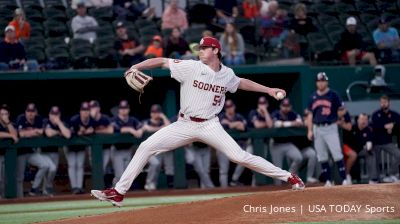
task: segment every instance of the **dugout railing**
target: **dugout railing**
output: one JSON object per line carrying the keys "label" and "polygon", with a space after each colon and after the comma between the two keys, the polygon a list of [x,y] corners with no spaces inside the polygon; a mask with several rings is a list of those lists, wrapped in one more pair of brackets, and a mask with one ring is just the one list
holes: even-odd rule
{"label": "dugout railing", "polygon": [[[139,139],[127,134],[113,134],[109,135],[95,135],[79,137],[75,136],[70,139],[66,139],[61,137],[57,137],[49,138],[45,137],[21,138],[15,145],[11,139],[4,139],[0,140],[0,150],[5,150],[5,198],[15,198],[17,194],[16,182],[17,150],[22,150],[27,147],[37,148],[49,146],[59,146],[57,147],[76,145],[86,145],[91,147],[92,175],[92,188],[97,189],[104,189],[103,167],[102,166],[103,162],[102,145],[105,144],[128,143],[139,144],[149,136],[149,135]],[[277,129],[250,129],[246,132],[229,132],[232,137],[236,139],[241,138],[248,138],[252,139],[254,154],[260,156],[264,157],[264,139],[274,137],[306,136],[306,128],[279,128]],[[181,148],[174,151],[175,164],[174,188],[187,188],[185,166],[184,149]],[[256,185],[262,185],[269,182],[266,176],[256,173],[255,174]]]}

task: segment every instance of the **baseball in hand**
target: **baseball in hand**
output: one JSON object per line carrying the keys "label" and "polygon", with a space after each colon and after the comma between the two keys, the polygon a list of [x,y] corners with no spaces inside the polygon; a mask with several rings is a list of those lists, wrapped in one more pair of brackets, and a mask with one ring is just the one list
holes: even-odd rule
{"label": "baseball in hand", "polygon": [[279,91],[275,93],[277,94],[276,95],[279,100],[281,100],[286,96],[282,93],[284,92]]}

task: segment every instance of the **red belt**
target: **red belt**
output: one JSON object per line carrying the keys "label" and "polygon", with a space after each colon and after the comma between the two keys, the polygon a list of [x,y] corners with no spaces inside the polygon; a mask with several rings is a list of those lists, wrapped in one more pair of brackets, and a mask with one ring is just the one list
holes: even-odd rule
{"label": "red belt", "polygon": [[[206,119],[193,117],[189,117],[190,120],[196,122],[203,122],[208,120]],[[179,116],[183,118],[186,116],[182,113],[178,114],[181,115]]]}

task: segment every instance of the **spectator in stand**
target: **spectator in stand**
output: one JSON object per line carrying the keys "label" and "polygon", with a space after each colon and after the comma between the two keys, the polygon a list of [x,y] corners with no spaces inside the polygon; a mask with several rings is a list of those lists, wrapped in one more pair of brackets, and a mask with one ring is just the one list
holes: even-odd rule
{"label": "spectator in stand", "polygon": [[15,8],[14,19],[7,25],[13,26],[15,29],[16,35],[16,39],[17,39],[22,42],[27,39],[29,39],[31,31],[31,27],[29,23],[26,19],[25,15],[22,9],[21,8],[17,8],[16,10]]}
{"label": "spectator in stand", "polygon": [[[9,116],[10,116],[9,109],[7,105],[3,104],[0,108],[0,140],[3,141],[3,139],[11,139],[15,142],[14,143],[18,142],[18,134],[12,122],[10,121]],[[5,166],[4,156],[5,154],[6,149],[4,148],[0,148],[0,198],[2,197],[4,192],[5,174],[4,170]]]}
{"label": "spectator in stand", "polygon": [[224,25],[227,23],[232,23],[235,17],[236,18],[239,14],[237,0],[215,0],[214,5],[217,15],[217,22],[222,25]]}
{"label": "spectator in stand", "polygon": [[166,41],[164,53],[164,56],[167,57],[178,59],[180,59],[185,56],[188,57],[192,56],[189,46],[185,39],[181,37],[181,30],[177,27],[174,27],[170,36]]}
{"label": "spectator in stand", "polygon": [[113,8],[116,15],[119,20],[130,20],[134,21],[142,17],[148,20],[152,20],[154,18],[155,14],[155,8],[153,7],[149,7],[145,4],[143,3],[139,0],[113,0]]}
{"label": "spectator in stand", "polygon": [[[27,163],[31,165],[36,166],[38,170],[32,183],[32,187],[29,193],[30,196],[36,196],[40,194],[40,187],[47,174],[47,179],[49,179],[49,169],[51,165],[42,153],[41,154],[39,148],[26,147],[22,148],[19,148],[17,152],[17,167],[16,171],[17,179],[17,194],[22,197],[23,193],[23,183],[26,164]],[[17,121],[17,128],[20,138],[27,138],[38,137],[43,135],[43,128],[42,117],[38,115],[36,106],[32,103],[28,103],[25,113],[18,116]]]}
{"label": "spectator in stand", "polygon": [[357,159],[357,154],[353,148],[351,148],[352,134],[352,124],[350,115],[348,111],[343,107],[341,107],[338,111],[338,117],[337,124],[341,129],[342,127],[343,153],[345,162],[346,172],[346,180],[348,184],[352,184],[352,182],[351,171]]}
{"label": "spectator in stand", "polygon": [[145,55],[146,58],[162,57],[163,55],[163,51],[162,40],[161,36],[157,35],[155,35],[152,40],[152,42],[147,48],[144,55]]}
{"label": "spectator in stand", "polygon": [[287,11],[282,9],[278,9],[275,15],[271,14],[267,16],[262,18],[261,25],[262,29],[261,30],[264,44],[266,48],[271,47],[280,53],[284,58],[288,58],[290,50],[294,51],[295,49],[292,43],[287,42],[288,33],[288,26],[289,22],[287,16]]}
{"label": "spectator in stand", "polygon": [[186,12],[178,7],[178,0],[171,0],[169,5],[166,8],[162,16],[162,20],[161,29],[171,29],[175,27],[179,27],[180,28],[182,32],[188,28],[188,22],[186,14]]}
{"label": "spectator in stand", "polygon": [[117,39],[114,43],[114,48],[118,53],[120,66],[125,67],[129,67],[134,64],[141,62],[144,59],[143,54],[144,50],[145,52],[145,48],[136,38],[128,36],[127,30],[123,22],[118,22],[117,25],[116,31],[117,35]]}
{"label": "spectator in stand", "polygon": [[[374,142],[373,140],[374,147],[372,153],[379,159],[382,150],[391,155],[393,163],[391,165],[388,177],[383,178],[383,182],[400,182],[399,178],[400,150],[393,142],[393,132],[396,124],[400,123],[400,116],[397,112],[390,109],[390,100],[388,96],[384,95],[380,99],[380,109],[374,112],[372,116],[372,122],[373,134]],[[372,179],[379,177],[375,174]]]}
{"label": "spectator in stand", "polygon": [[26,55],[24,47],[16,38],[15,30],[14,26],[8,25],[5,29],[5,36],[4,40],[0,42],[0,70],[18,70],[23,69],[24,71],[29,70],[38,70],[38,64],[36,60],[26,60]]}
{"label": "spectator in stand", "polygon": [[224,64],[229,65],[240,65],[245,63],[244,51],[245,51],[244,41],[242,35],[236,31],[235,25],[231,23],[227,23],[225,27],[225,31],[221,36],[219,41],[221,45]]}
{"label": "spectator in stand", "polygon": [[375,66],[377,63],[376,59],[373,53],[365,51],[365,44],[363,40],[361,35],[357,31],[357,20],[353,17],[349,17],[346,21],[346,30],[341,34],[341,38],[336,45],[337,50],[342,53],[341,57],[342,61],[349,64],[354,66],[358,60],[369,61],[370,64]]}
{"label": "spectator in stand", "polygon": [[92,43],[97,37],[96,31],[99,29],[96,19],[91,16],[87,15],[87,9],[84,3],[78,3],[77,6],[77,15],[72,19],[71,26],[74,36],[74,38],[79,39],[84,39],[89,41]]}
{"label": "spectator in stand", "polygon": [[[54,137],[59,136],[69,139],[71,136],[71,130],[67,127],[66,123],[61,120],[61,114],[60,110],[58,106],[53,106],[49,113],[49,117],[43,120],[43,124],[44,132],[45,136],[50,138]],[[46,147],[42,147],[41,150],[44,156],[50,165],[47,178],[45,180],[45,189],[43,190],[43,194],[51,196],[54,194],[54,189],[53,184],[56,174],[59,162],[59,147],[55,146],[50,146]]]}
{"label": "spectator in stand", "polygon": [[380,59],[384,62],[390,63],[390,62],[394,61],[398,62],[400,59],[400,42],[399,35],[396,28],[392,27],[389,26],[388,21],[384,18],[380,18],[378,27],[373,33],[373,39],[379,50],[379,55]]}
{"label": "spectator in stand", "polygon": [[260,10],[260,16],[262,17],[271,16],[271,17],[275,15],[277,10],[278,10],[279,6],[278,2],[274,0],[268,2],[266,1],[262,1],[262,4]]}
{"label": "spectator in stand", "polygon": [[305,40],[305,36],[309,33],[316,31],[317,31],[317,28],[313,23],[310,17],[307,17],[306,5],[302,3],[300,3],[295,5],[294,10],[294,18],[291,19],[289,27],[290,32],[289,33],[289,39],[293,38],[298,39],[300,49],[300,55],[304,57],[306,55],[306,51],[308,47],[308,43],[304,41],[299,41],[301,40]]}
{"label": "spectator in stand", "polygon": [[242,4],[243,11],[244,15],[242,15],[246,18],[255,20],[253,19],[257,18],[260,14],[260,10],[262,5],[262,0],[244,0]]}
{"label": "spectator in stand", "polygon": [[295,5],[294,10],[294,17],[290,22],[290,26],[289,26],[291,33],[294,33],[305,36],[309,33],[313,32],[317,30],[317,28],[313,23],[310,17],[307,16],[307,14],[306,5],[302,3],[299,3]]}

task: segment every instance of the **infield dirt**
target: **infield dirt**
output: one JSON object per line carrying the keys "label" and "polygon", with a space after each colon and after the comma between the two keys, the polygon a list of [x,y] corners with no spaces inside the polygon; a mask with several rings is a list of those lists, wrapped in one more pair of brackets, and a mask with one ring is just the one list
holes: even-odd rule
{"label": "infield dirt", "polygon": [[378,185],[363,185],[337,186],[329,188],[319,187],[307,188],[303,191],[286,190],[256,193],[247,195],[211,200],[155,207],[124,212],[118,212],[101,215],[55,221],[46,223],[66,223],[107,224],[111,223],[126,224],[177,224],[181,223],[190,224],[198,223],[217,224],[233,223],[237,224],[246,223],[306,222],[319,221],[358,220],[383,220],[400,218],[400,184],[380,184]]}

